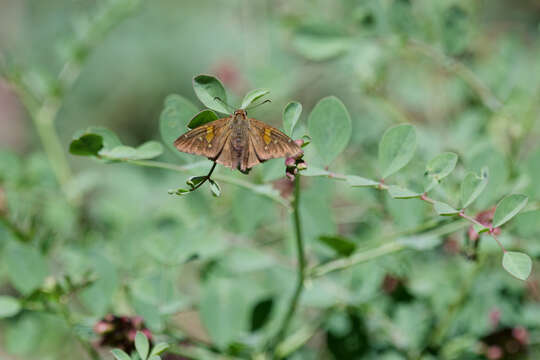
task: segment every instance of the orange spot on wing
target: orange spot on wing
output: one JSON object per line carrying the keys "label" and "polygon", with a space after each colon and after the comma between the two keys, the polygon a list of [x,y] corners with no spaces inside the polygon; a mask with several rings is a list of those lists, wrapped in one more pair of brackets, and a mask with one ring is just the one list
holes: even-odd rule
{"label": "orange spot on wing", "polygon": [[206,139],[208,143],[210,143],[214,136],[213,130],[213,126],[207,126],[206,129]]}
{"label": "orange spot on wing", "polygon": [[264,142],[268,145],[270,143],[271,139],[270,135],[272,130],[270,128],[266,128],[264,132],[263,138]]}

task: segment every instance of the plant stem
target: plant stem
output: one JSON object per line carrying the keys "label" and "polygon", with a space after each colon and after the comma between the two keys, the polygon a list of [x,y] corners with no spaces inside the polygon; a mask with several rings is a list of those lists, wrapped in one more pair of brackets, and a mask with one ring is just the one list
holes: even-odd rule
{"label": "plant stem", "polygon": [[61,187],[65,191],[68,182],[71,176],[71,172],[65,153],[64,149],[54,127],[54,122],[61,104],[59,99],[54,98],[46,100],[32,117],[35,126],[50,164]]}
{"label": "plant stem", "polygon": [[271,344],[273,350],[280,344],[286,334],[291,321],[296,311],[304,285],[306,261],[305,258],[304,247],[299,210],[301,187],[300,188],[301,176],[297,175],[294,181],[294,187],[293,218],[295,234],[297,257],[297,278],[296,287],[283,320],[274,340]]}
{"label": "plant stem", "polygon": [[[392,240],[394,241],[387,242],[374,248],[355,253],[346,258],[341,258],[313,267],[308,272],[309,277],[317,277],[325,275],[331,272],[346,269],[353,266],[376,259],[383,256],[400,251],[408,247],[398,240]],[[422,233],[422,234],[436,236],[441,236],[452,233],[468,225],[464,222],[460,220],[442,226],[431,231]]]}

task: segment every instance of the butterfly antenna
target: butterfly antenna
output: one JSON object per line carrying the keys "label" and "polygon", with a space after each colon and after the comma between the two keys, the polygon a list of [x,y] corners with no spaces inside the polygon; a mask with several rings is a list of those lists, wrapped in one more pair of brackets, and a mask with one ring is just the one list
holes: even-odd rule
{"label": "butterfly antenna", "polygon": [[267,99],[266,100],[258,104],[252,105],[254,106],[249,106],[245,109],[246,111],[249,110],[256,108],[262,105],[267,103],[271,103],[271,100]]}
{"label": "butterfly antenna", "polygon": [[230,113],[233,113],[235,109],[233,108],[219,97],[214,97],[214,100],[217,101],[222,104],[225,108],[229,110]]}

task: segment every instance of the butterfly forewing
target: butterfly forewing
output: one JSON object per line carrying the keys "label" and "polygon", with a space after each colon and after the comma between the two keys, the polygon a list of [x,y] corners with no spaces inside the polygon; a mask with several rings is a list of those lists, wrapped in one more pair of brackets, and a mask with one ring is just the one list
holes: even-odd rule
{"label": "butterfly forewing", "polygon": [[251,118],[249,121],[250,140],[253,147],[259,160],[264,161],[269,159],[285,157],[296,157],[301,155],[303,151],[299,145],[295,143],[292,139],[277,129],[257,120]]}
{"label": "butterfly forewing", "polygon": [[220,155],[229,139],[231,131],[230,126],[230,117],[226,118],[222,118],[198,127],[182,135],[175,140],[174,145],[179,151],[197,155],[205,156],[210,159],[214,160]]}

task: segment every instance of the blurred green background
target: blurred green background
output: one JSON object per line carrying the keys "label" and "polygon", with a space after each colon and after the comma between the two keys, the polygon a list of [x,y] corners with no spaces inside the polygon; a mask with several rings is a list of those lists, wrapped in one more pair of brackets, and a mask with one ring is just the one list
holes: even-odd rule
{"label": "blurred green background", "polygon": [[[153,0],[140,3],[126,0],[0,0],[0,60],[6,69],[0,80],[0,237],[0,293],[21,299],[23,309],[13,316],[0,317],[0,359],[89,359],[85,343],[98,349],[105,359],[111,358],[91,329],[105,314],[140,315],[156,338],[211,347],[212,356],[250,358],[273,332],[295,282],[293,236],[288,212],[279,203],[241,187],[222,182],[223,197],[215,199],[206,189],[179,199],[166,192],[183,184],[189,175],[124,164],[107,164],[67,154],[70,140],[77,130],[96,125],[114,130],[125,144],[135,146],[149,140],[161,140],[158,123],[166,95],[177,93],[199,105],[191,86],[193,76],[205,72],[221,78],[234,104],[251,88],[270,88],[272,103],[255,109],[250,115],[280,128],[283,108],[290,100],[300,101],[305,109],[295,138],[306,134],[305,118],[320,98],[334,94],[344,102],[352,118],[353,135],[346,149],[330,167],[337,172],[377,178],[377,144],[385,128],[405,121],[416,126],[418,145],[414,160],[392,182],[413,187],[422,185],[425,162],[444,150],[459,154],[457,170],[436,190],[436,197],[453,203],[465,172],[490,167],[489,185],[474,205],[474,212],[489,210],[507,193],[521,192],[529,196],[529,207],[507,226],[500,238],[507,248],[525,250],[536,261],[540,255],[540,2],[533,0],[510,1],[410,0],[358,1]],[[467,226],[437,215],[420,200],[392,200],[386,193],[352,188],[331,179],[315,178],[304,179],[302,217],[310,265],[334,259],[337,255],[318,239],[322,235],[343,235],[364,249],[404,235],[436,234],[437,243],[421,249],[410,249],[309,281],[290,333],[310,336],[288,357],[292,359],[533,359],[540,358],[540,276],[535,268],[527,283],[511,278],[500,266],[501,253],[491,238],[481,240],[478,261],[466,259]],[[24,83],[38,98],[59,100],[54,125],[71,172],[63,189],[58,184],[31,117],[13,84]],[[273,160],[254,169],[247,177],[218,167],[218,173],[258,184],[272,184],[287,193],[282,160]],[[68,62],[78,77],[67,87],[57,86],[56,77]],[[173,153],[168,147],[159,160],[180,164],[202,159]],[[74,285],[73,291],[56,293],[57,286],[66,288],[67,277]],[[307,164],[318,164],[317,156],[308,151]],[[205,167],[192,171],[192,175],[206,173]],[[452,232],[437,231],[454,225]]]}

